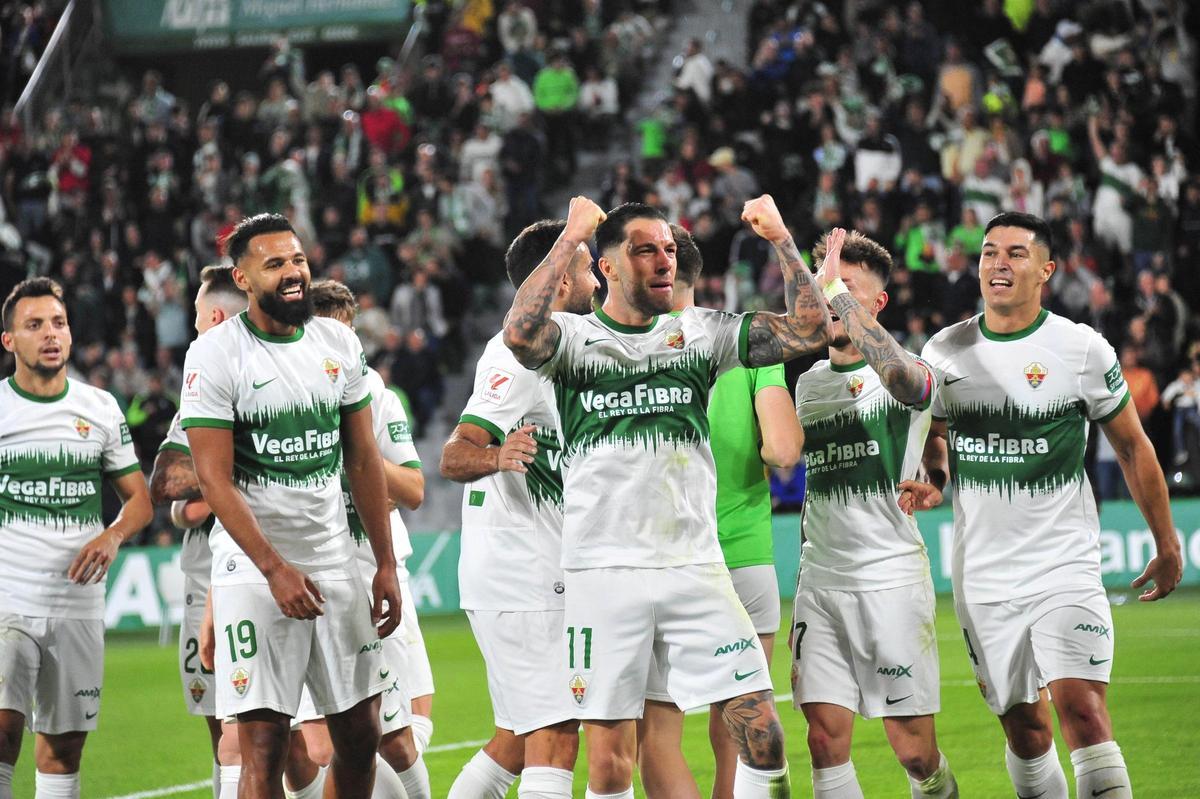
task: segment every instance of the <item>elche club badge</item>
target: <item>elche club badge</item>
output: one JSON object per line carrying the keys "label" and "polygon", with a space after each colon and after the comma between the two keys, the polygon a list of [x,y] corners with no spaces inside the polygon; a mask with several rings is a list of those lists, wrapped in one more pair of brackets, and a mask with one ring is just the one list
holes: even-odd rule
{"label": "elche club badge", "polygon": [[246,669],[238,667],[231,675],[231,684],[239,696],[244,696],[248,688],[250,680],[250,674]]}
{"label": "elche club badge", "polygon": [[1048,373],[1046,367],[1042,364],[1038,362],[1033,362],[1025,366],[1024,371],[1024,375],[1031,388],[1035,389],[1039,388],[1045,380]]}
{"label": "elche club badge", "polygon": [[198,678],[194,678],[188,685],[189,692],[194,703],[199,704],[202,700],[207,691],[207,687],[203,681]]}
{"label": "elche club badge", "polygon": [[321,366],[331,383],[336,383],[340,374],[341,366],[339,362],[329,358],[325,358]]}
{"label": "elche club badge", "polygon": [[683,330],[677,330],[668,334],[665,339],[666,346],[678,350],[684,349],[685,341]]}
{"label": "elche club badge", "polygon": [[91,423],[81,417],[76,417],[74,420],[74,427],[76,431],[81,438],[86,439],[89,437],[92,427]]}
{"label": "elche club badge", "polygon": [[855,375],[850,378],[847,383],[847,389],[852,398],[856,398],[862,393],[864,385],[864,380],[859,376]]}
{"label": "elche club badge", "polygon": [[574,699],[578,705],[582,705],[585,700],[587,688],[587,682],[581,675],[575,674],[569,683],[570,690]]}

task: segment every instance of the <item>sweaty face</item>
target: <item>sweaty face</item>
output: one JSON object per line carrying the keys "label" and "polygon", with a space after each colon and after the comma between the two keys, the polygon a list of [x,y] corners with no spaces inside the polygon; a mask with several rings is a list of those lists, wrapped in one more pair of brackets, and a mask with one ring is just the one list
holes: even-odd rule
{"label": "sweaty face", "polygon": [[11,330],[3,332],[3,342],[5,349],[14,353],[21,365],[44,378],[52,378],[64,370],[69,358],[72,340],[64,305],[54,296],[26,297],[17,302],[14,310]]}
{"label": "sweaty face", "polygon": [[980,286],[985,306],[1003,312],[1040,302],[1042,286],[1054,271],[1046,248],[1034,241],[1034,232],[1022,228],[1005,226],[994,228],[986,234],[979,262]]}
{"label": "sweaty face", "polygon": [[[880,303],[881,298],[886,299],[883,283],[879,277],[860,264],[842,262],[840,266],[841,277],[854,299],[874,317],[884,307]],[[830,347],[836,349],[850,346],[852,342],[846,332],[844,324],[830,307],[832,326]]]}
{"label": "sweaty face", "polygon": [[593,304],[599,290],[599,283],[592,270],[593,259],[587,245],[581,243],[568,269],[569,281],[569,292],[565,301],[563,311],[570,313],[583,315],[592,312]]}
{"label": "sweaty face", "polygon": [[626,223],[626,239],[610,250],[613,263],[620,280],[622,296],[627,305],[646,316],[652,316],[670,312],[673,304],[673,290],[676,267],[676,246],[669,225],[661,220],[650,218],[639,218]]}
{"label": "sweaty face", "polygon": [[292,233],[284,231],[261,234],[251,239],[246,253],[238,263],[237,268],[242,274],[246,283],[245,288],[262,311],[283,325],[294,326],[303,324],[314,315],[313,303],[308,291],[311,278],[307,261],[299,241]]}

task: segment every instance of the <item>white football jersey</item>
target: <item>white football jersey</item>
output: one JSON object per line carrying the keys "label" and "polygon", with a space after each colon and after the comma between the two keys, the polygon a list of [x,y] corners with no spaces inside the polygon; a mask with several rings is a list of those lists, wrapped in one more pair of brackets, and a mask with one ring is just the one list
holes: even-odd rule
{"label": "white football jersey", "polygon": [[462,543],[459,564],[460,607],[471,610],[522,611],[561,609],[563,605],[563,586],[561,565],[562,505],[561,443],[552,406],[553,390],[546,380],[519,364],[498,333],[488,342],[476,368],[474,390],[458,422],[473,424],[489,432],[498,444],[515,428],[533,424],[538,450],[527,472],[500,471],[465,485],[462,506]]}
{"label": "white football jersey", "polygon": [[[216,518],[211,514],[200,526],[184,531],[180,557],[180,567],[184,574],[206,588],[210,584],[212,559],[212,553],[209,543],[209,537]],[[184,453],[190,458],[191,454],[186,434],[180,423],[181,418],[178,411],[173,419],[159,451],[172,450]]]}
{"label": "white football jersey", "polygon": [[0,558],[0,607],[1,611],[36,617],[102,619],[106,584],[77,585],[67,579],[67,571],[83,546],[103,530],[101,489],[103,478],[131,474],[140,468],[125,419],[115,399],[107,392],[69,378],[62,394],[48,399],[24,392],[12,377],[0,382],[0,535],[3,539],[3,554]]}
{"label": "white football jersey", "polygon": [[[351,543],[340,483],[341,464],[340,415],[369,406],[366,362],[358,340],[347,326],[326,318],[314,318],[290,336],[276,336],[258,330],[244,313],[212,329],[191,343],[186,359],[181,397],[182,428],[211,427],[232,429],[234,454],[233,477],[267,539],[286,561],[316,579],[345,579],[351,575]],[[212,582],[219,585],[266,581],[229,535],[218,517],[210,537],[213,554]]]}
{"label": "white football jersey", "polygon": [[929,580],[929,561],[916,521],[898,508],[898,483],[917,476],[930,421],[929,402],[937,388],[933,387],[921,410],[903,405],[890,395],[875,371],[864,361],[840,366],[823,359],[798,378],[795,394],[797,411],[805,434],[806,492],[802,522],[803,543],[800,582],[806,587],[846,590],[883,590]]}
{"label": "white football jersey", "polygon": [[922,356],[934,368],[941,388],[931,407],[935,418],[947,420],[955,531],[952,573],[955,590],[964,601],[978,603],[998,602],[1068,586],[1100,585],[1099,521],[1091,487],[1083,469],[1089,420],[1104,422],[1113,419],[1131,398],[1113,348],[1094,330],[1043,310],[1031,327],[1004,335],[989,331],[981,314],[942,330],[927,343]]}

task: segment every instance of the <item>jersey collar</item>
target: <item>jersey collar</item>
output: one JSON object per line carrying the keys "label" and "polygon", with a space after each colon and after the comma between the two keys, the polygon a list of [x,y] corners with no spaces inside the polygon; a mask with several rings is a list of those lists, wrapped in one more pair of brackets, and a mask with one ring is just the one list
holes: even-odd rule
{"label": "jersey collar", "polygon": [[830,369],[835,372],[846,373],[856,371],[867,365],[865,359],[860,359],[852,363],[846,364],[836,364],[831,361],[830,364]]}
{"label": "jersey collar", "polygon": [[617,332],[634,334],[648,332],[653,329],[659,318],[658,316],[653,317],[650,323],[646,325],[629,325],[618,322],[610,317],[602,308],[597,308],[595,311],[596,316],[603,324]]}
{"label": "jersey collar", "polygon": [[998,333],[990,330],[986,325],[985,316],[981,314],[979,318],[980,330],[984,337],[992,341],[1003,342],[1018,340],[1027,337],[1039,329],[1048,317],[1050,312],[1043,307],[1034,321],[1028,326],[1020,330],[1009,333]]}
{"label": "jersey collar", "polygon": [[256,337],[264,341],[271,343],[292,343],[300,340],[304,334],[304,325],[299,325],[294,333],[286,336],[275,335],[266,332],[257,327],[249,318],[247,310],[239,313],[239,318],[244,322],[250,332]]}
{"label": "jersey collar", "polygon": [[33,394],[21,388],[17,383],[14,376],[9,378],[8,382],[13,391],[21,397],[30,401],[41,403],[52,403],[61,400],[67,395],[70,385],[70,379],[66,380],[62,391],[55,395],[47,397]]}

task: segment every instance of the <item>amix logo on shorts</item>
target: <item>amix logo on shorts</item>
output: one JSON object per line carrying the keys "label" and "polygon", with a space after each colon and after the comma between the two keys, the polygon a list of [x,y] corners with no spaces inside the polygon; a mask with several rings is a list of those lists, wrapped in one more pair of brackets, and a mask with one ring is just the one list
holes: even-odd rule
{"label": "amix logo on shorts", "polygon": [[1109,637],[1109,628],[1102,625],[1096,625],[1088,623],[1078,623],[1073,629],[1077,631],[1081,631],[1093,633],[1098,636]]}
{"label": "amix logo on shorts", "polygon": [[892,667],[882,666],[877,668],[876,675],[889,676],[896,679],[902,676],[913,677],[911,670],[914,664],[910,664],[907,666],[897,665]]}
{"label": "amix logo on shorts", "polygon": [[712,657],[717,657],[723,655],[733,653],[739,653],[748,649],[758,649],[753,638],[740,638],[739,640],[717,647]]}

